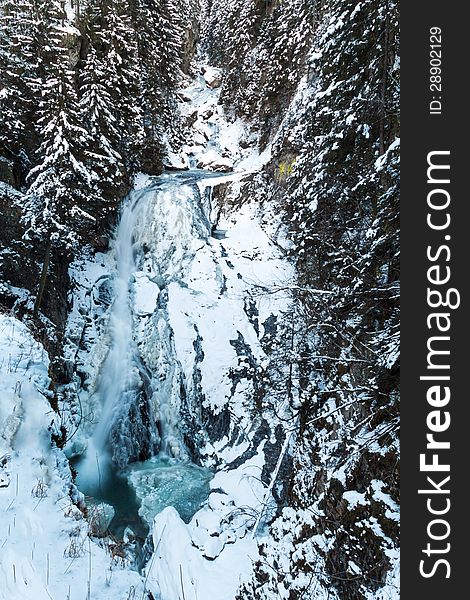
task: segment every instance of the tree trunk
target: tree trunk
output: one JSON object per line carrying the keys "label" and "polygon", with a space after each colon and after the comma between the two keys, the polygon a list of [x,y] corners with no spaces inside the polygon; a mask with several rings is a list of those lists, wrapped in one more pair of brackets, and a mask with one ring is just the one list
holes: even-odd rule
{"label": "tree trunk", "polygon": [[40,279],[38,292],[36,298],[34,306],[34,310],[33,314],[34,318],[38,318],[39,309],[42,303],[43,296],[46,284],[50,261],[51,249],[51,239],[49,236],[47,243],[41,275]]}
{"label": "tree trunk", "polygon": [[386,104],[387,96],[389,52],[389,26],[388,3],[387,1],[385,22],[384,39],[383,75],[381,84],[381,100],[379,128],[380,128],[379,143],[379,154],[382,155],[385,153],[385,122],[387,115],[387,108]]}

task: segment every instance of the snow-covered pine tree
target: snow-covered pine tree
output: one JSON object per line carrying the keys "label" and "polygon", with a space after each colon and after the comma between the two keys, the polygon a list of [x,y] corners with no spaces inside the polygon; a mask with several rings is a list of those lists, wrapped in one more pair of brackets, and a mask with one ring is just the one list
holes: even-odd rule
{"label": "snow-covered pine tree", "polygon": [[91,0],[89,9],[91,14],[90,33],[91,41],[95,48],[97,59],[101,65],[103,75],[108,84],[117,121],[117,129],[120,134],[117,149],[126,162],[126,166],[131,169],[138,167],[145,139],[143,110],[142,109],[142,91],[141,68],[138,51],[137,33],[132,23],[130,3],[123,0]]}
{"label": "snow-covered pine tree", "polygon": [[202,33],[203,46],[214,65],[219,66],[225,65],[229,59],[227,48],[228,43],[235,32],[229,31],[227,25],[232,16],[233,11],[239,8],[239,4],[225,0],[201,0],[203,16],[202,21],[203,26]]}
{"label": "snow-covered pine tree", "polygon": [[11,161],[16,166],[19,173],[30,163],[27,154],[31,149],[33,141],[31,124],[33,120],[31,116],[34,109],[34,95],[31,85],[34,63],[32,49],[32,35],[34,27],[32,16],[32,6],[30,0],[0,0],[0,155]]}
{"label": "snow-covered pine tree", "polygon": [[168,103],[167,99],[168,95],[159,66],[159,39],[156,34],[158,21],[157,16],[157,2],[153,0],[135,0],[135,25],[139,32],[138,41],[138,52],[141,65],[141,79],[143,119],[145,134],[145,147],[143,161],[158,163],[162,151],[161,144],[163,129],[163,123],[165,116],[169,118],[166,108]]}
{"label": "snow-covered pine tree", "polygon": [[114,91],[110,82],[105,76],[103,62],[98,59],[95,49],[91,44],[81,72],[80,99],[79,106],[82,121],[86,126],[91,138],[91,145],[87,154],[98,177],[97,186],[106,197],[114,196],[116,191],[121,186],[125,173],[124,161],[118,150],[120,137],[118,120],[115,113],[112,95]]}
{"label": "snow-covered pine tree", "polygon": [[229,12],[226,25],[229,35],[226,44],[220,40],[225,53],[228,67],[233,76],[235,71],[241,71],[240,64],[244,63],[246,55],[252,50],[257,41],[257,36],[263,15],[263,4],[252,0],[245,0],[239,6],[235,3],[229,5]]}
{"label": "snow-covered pine tree", "polygon": [[152,171],[159,162],[162,152],[162,137],[165,130],[178,128],[178,119],[175,93],[177,86],[181,79],[183,69],[189,67],[185,62],[190,54],[187,47],[192,29],[192,22],[197,14],[196,0],[135,0],[134,5],[134,15],[135,27],[139,31],[138,48],[141,65],[142,97],[143,101],[145,135],[146,135],[144,158],[146,168]]}
{"label": "snow-covered pine tree", "polygon": [[91,141],[87,132],[80,123],[80,116],[74,78],[76,74],[70,68],[66,37],[72,27],[66,20],[61,0],[47,0],[42,3],[37,22],[38,35],[48,42],[39,48],[38,62],[41,66],[41,97],[36,130],[42,142],[38,152],[37,164],[28,175],[29,188],[27,193],[23,220],[27,230],[26,236],[37,240],[45,248],[42,273],[35,305],[35,314],[39,310],[45,286],[51,253],[54,248],[67,252],[73,250],[83,232],[93,218],[85,210],[95,194],[96,175],[86,167],[87,151]]}
{"label": "snow-covered pine tree", "polygon": [[155,61],[155,65],[162,78],[163,82],[168,89],[174,89],[181,76],[182,62],[183,31],[182,14],[181,15],[182,0],[155,0],[155,20],[156,28],[154,33],[156,40],[155,48],[156,52]]}

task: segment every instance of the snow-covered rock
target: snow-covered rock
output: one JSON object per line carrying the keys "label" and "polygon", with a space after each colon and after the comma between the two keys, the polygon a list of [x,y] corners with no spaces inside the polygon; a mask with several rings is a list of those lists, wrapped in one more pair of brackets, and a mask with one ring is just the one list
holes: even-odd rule
{"label": "snow-covered rock", "polygon": [[234,167],[234,163],[231,159],[223,157],[214,150],[209,150],[198,157],[197,166],[198,168],[221,172],[228,172],[233,171]]}
{"label": "snow-covered rock", "polygon": [[168,151],[167,156],[164,158],[163,163],[166,169],[171,170],[185,170],[189,168],[189,160],[188,156],[184,153],[177,154],[171,151]]}
{"label": "snow-covered rock", "polygon": [[169,507],[156,517],[153,530],[154,554],[147,568],[147,579],[148,587],[153,594],[166,600],[177,600],[184,596],[188,600],[234,600],[239,584],[246,579],[246,574],[250,572],[252,560],[256,558],[257,552],[256,543],[246,537],[237,544],[227,544],[214,561],[210,555],[218,554],[215,548],[216,540],[206,556],[195,545],[191,535],[191,528],[183,523],[178,514],[173,508]]}
{"label": "snow-covered rock", "polygon": [[222,80],[222,70],[214,67],[207,67],[204,71],[203,77],[206,83],[210,88],[214,89],[220,87]]}
{"label": "snow-covered rock", "polygon": [[143,316],[149,316],[156,310],[160,289],[158,285],[147,276],[147,274],[140,272],[134,274],[135,281],[134,286],[134,310],[136,315]]}

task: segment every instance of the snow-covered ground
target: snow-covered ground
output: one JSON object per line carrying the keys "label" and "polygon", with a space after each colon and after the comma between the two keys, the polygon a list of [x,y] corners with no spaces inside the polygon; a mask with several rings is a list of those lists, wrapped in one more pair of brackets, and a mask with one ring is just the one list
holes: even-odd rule
{"label": "snow-covered ground", "polygon": [[111,597],[124,600],[131,597],[133,588],[138,598],[143,594],[143,582],[138,573],[129,569],[119,556],[113,556],[116,550],[111,540],[103,540],[101,545],[89,538],[90,524],[70,498],[71,475],[67,460],[60,450],[51,448],[50,429],[54,430],[55,415],[44,395],[49,387],[48,360],[45,350],[33,337],[25,325],[13,317],[0,314],[0,570],[0,600],[14,600],[83,599],[87,597],[106,600]]}

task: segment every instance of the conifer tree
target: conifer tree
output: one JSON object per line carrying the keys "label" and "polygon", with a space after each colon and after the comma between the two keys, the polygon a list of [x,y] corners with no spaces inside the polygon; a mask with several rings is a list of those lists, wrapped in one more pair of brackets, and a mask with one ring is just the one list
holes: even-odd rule
{"label": "conifer tree", "polygon": [[118,119],[115,114],[114,105],[112,97],[113,91],[110,81],[106,79],[103,62],[99,60],[95,48],[90,46],[81,75],[80,100],[79,104],[81,117],[86,126],[91,138],[91,144],[88,156],[98,177],[98,187],[105,192],[118,188],[124,176],[124,164],[123,159],[118,150],[120,136]]}
{"label": "conifer tree", "polygon": [[141,65],[141,79],[143,120],[145,132],[145,139],[146,155],[152,156],[161,152],[160,144],[163,131],[163,124],[167,101],[167,94],[164,88],[163,77],[159,70],[158,46],[159,42],[156,34],[157,24],[157,5],[156,0],[137,0],[135,18],[136,26],[139,32],[138,41],[138,52]]}
{"label": "conifer tree", "polygon": [[117,126],[120,136],[118,143],[118,150],[125,160],[128,167],[134,168],[138,166],[145,138],[142,104],[142,89],[140,64],[138,52],[137,33],[132,23],[129,3],[122,0],[117,0],[109,3],[104,0],[97,0],[93,6],[95,13],[95,28],[92,38],[96,36],[95,46],[105,80],[109,83],[109,89],[113,91],[111,95],[117,119]]}
{"label": "conifer tree", "polygon": [[155,46],[156,52],[155,66],[160,73],[163,81],[167,88],[171,89],[175,87],[180,77],[181,73],[182,58],[181,53],[183,37],[183,31],[180,12],[180,3],[175,0],[156,0],[155,12],[156,28],[155,32],[157,41]]}
{"label": "conifer tree", "polygon": [[87,132],[79,122],[79,110],[74,78],[74,72],[70,69],[68,52],[65,42],[67,31],[62,3],[58,0],[47,0],[44,4],[37,30],[45,36],[48,44],[41,47],[38,59],[42,72],[41,95],[37,125],[38,134],[42,141],[38,154],[37,164],[28,175],[29,186],[24,216],[24,222],[27,228],[26,237],[36,239],[44,245],[45,253],[41,278],[35,306],[35,314],[39,309],[45,287],[51,252],[55,247],[69,252],[75,247],[84,229],[93,218],[86,211],[87,205],[95,193],[96,175],[89,170],[85,163],[90,140]]}
{"label": "conifer tree", "polygon": [[0,0],[0,112],[2,116],[0,120],[0,154],[24,165],[29,162],[25,152],[31,147],[30,138],[32,120],[31,116],[34,109],[34,94],[32,89],[33,65],[32,38],[34,27],[31,1],[27,0]]}
{"label": "conifer tree", "polygon": [[183,23],[187,13],[187,6],[185,0],[139,0],[137,25],[140,32],[139,41],[139,52],[142,64],[143,88],[147,129],[151,135],[161,129],[164,122],[168,123],[171,117],[169,110],[171,103],[172,94],[181,77],[183,44],[184,39],[183,30]]}
{"label": "conifer tree", "polygon": [[145,156],[155,163],[162,151],[162,138],[165,130],[177,127],[177,110],[175,98],[175,91],[181,79],[188,27],[197,12],[195,0],[135,0],[135,22],[138,32],[138,48],[141,65],[142,105],[144,113],[145,140]]}

